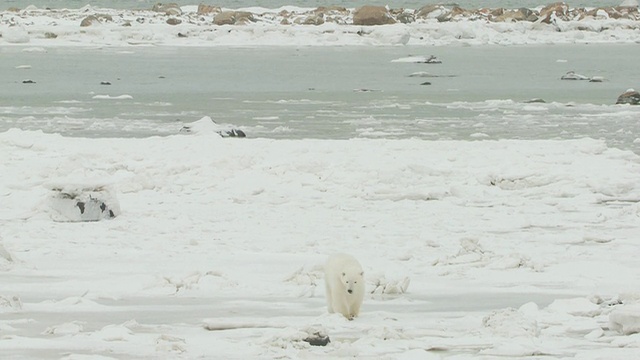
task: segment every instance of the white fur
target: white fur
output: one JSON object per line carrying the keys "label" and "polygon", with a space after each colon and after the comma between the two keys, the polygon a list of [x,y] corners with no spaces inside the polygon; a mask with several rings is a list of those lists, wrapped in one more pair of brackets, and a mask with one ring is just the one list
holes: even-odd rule
{"label": "white fur", "polygon": [[353,256],[346,254],[336,254],[329,257],[325,265],[325,279],[327,304],[329,313],[340,313],[350,320],[358,316],[363,300],[365,292],[365,285],[362,268],[359,262]]}

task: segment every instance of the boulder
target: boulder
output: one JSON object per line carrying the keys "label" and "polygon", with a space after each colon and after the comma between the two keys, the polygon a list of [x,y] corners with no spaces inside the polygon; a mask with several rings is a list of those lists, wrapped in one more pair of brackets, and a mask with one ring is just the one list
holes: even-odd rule
{"label": "boulder", "polygon": [[312,11],[316,14],[323,14],[324,16],[331,15],[346,15],[350,12],[344,7],[338,6],[332,6],[324,7],[326,6],[321,6]]}
{"label": "boulder", "polygon": [[610,328],[624,335],[628,335],[636,333],[640,333],[640,304],[630,304],[628,305],[622,305],[614,309],[609,315],[609,320]]}
{"label": "boulder", "polygon": [[202,15],[206,14],[217,13],[221,12],[221,7],[209,5],[201,4],[198,6],[197,13],[198,15]]}
{"label": "boulder", "polygon": [[96,25],[98,25],[104,22],[108,22],[113,21],[112,17],[110,15],[102,14],[98,14],[96,15],[90,15],[84,18],[81,22],[80,26],[82,27],[86,27]]}
{"label": "boulder", "polygon": [[427,19],[435,19],[441,16],[450,12],[450,10],[441,5],[427,5],[417,10],[415,14],[416,18]]}
{"label": "boulder", "polygon": [[568,20],[569,8],[567,4],[563,2],[558,3],[550,4],[541,9],[539,18],[542,23],[550,24],[556,19],[564,20]]}
{"label": "boulder", "polygon": [[402,11],[396,17],[397,21],[404,24],[409,24],[415,22],[415,17],[413,13]]}
{"label": "boulder", "polygon": [[93,187],[75,186],[62,188],[63,187],[52,188],[52,193],[49,199],[49,206],[51,210],[51,216],[54,221],[63,222],[78,222],[97,221],[114,218],[120,214],[120,206],[114,192],[100,186]]}
{"label": "boulder", "polygon": [[561,76],[561,80],[589,80],[592,79],[588,77],[580,74],[576,74],[574,71],[570,71],[565,74],[566,75]]}
{"label": "boulder", "polygon": [[170,25],[178,25],[182,23],[182,20],[175,18],[171,18],[167,19],[166,23]]}
{"label": "boulder", "polygon": [[182,15],[182,11],[179,5],[175,3],[171,3],[165,4],[161,3],[157,3],[152,7],[152,11],[163,13],[170,16],[177,16]]}
{"label": "boulder", "polygon": [[214,16],[213,23],[216,25],[239,25],[246,24],[250,22],[255,22],[255,18],[254,18],[252,13],[248,12],[240,11],[223,11]]}
{"label": "boulder", "polygon": [[628,89],[627,91],[619,96],[616,102],[616,104],[621,104],[640,105],[640,94],[639,92],[634,90],[635,89]]}
{"label": "boulder", "polygon": [[492,19],[497,22],[509,22],[526,21],[530,21],[530,19],[537,19],[533,13],[533,11],[527,8],[519,8],[521,9],[504,11],[502,14]]}
{"label": "boulder", "polygon": [[376,6],[366,5],[355,10],[353,18],[353,25],[371,26],[378,25],[392,24],[396,23],[386,7],[380,6]]}
{"label": "boulder", "polygon": [[313,14],[307,17],[302,23],[305,25],[320,25],[324,24],[324,17],[323,13],[319,13],[317,14]]}

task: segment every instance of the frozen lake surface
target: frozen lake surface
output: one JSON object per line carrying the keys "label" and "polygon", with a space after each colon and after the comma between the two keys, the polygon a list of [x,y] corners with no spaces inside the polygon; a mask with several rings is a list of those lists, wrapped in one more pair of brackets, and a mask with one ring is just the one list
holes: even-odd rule
{"label": "frozen lake surface", "polygon": [[[91,137],[133,137],[176,134],[183,125],[207,116],[219,123],[231,124],[245,131],[249,137],[342,139],[353,138],[404,138],[473,140],[478,139],[567,139],[587,137],[606,140],[609,145],[638,151],[637,108],[614,105],[618,95],[634,85],[640,71],[629,59],[640,56],[640,47],[636,45],[540,45],[515,47],[373,47],[289,48],[112,48],[94,49],[54,48],[41,52],[26,52],[21,48],[1,48],[0,52],[7,60],[0,68],[4,85],[0,91],[0,131],[17,128]],[[559,80],[567,71],[602,78],[603,82]],[[400,61],[411,57],[436,55],[443,64],[425,64]],[[526,103],[533,99],[542,99],[546,103]],[[25,79],[33,80],[36,84],[22,84]]]}

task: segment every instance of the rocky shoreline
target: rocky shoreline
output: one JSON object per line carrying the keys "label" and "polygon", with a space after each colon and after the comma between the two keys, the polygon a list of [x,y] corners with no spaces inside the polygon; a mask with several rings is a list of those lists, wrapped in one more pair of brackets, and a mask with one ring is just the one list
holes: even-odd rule
{"label": "rocky shoreline", "polygon": [[[182,7],[174,3],[157,3],[150,11],[168,16],[167,22],[174,26],[182,22],[170,19],[184,17],[186,21],[195,22],[194,16],[212,16],[211,22],[216,25],[244,25],[254,22],[278,23],[285,25],[297,24],[302,25],[320,25],[326,22],[330,22],[342,25],[353,25],[370,26],[400,23],[407,24],[435,19],[439,22],[462,21],[513,22],[523,21],[550,24],[559,21],[571,21],[617,19],[640,20],[640,13],[637,4],[603,7],[588,8],[582,7],[572,7],[563,1],[538,8],[520,8],[516,9],[500,8],[489,8],[467,9],[454,5],[430,4],[417,9],[392,8],[368,5],[351,9],[339,6],[318,7],[314,9],[288,8],[259,11],[237,10],[224,9],[214,5],[200,4],[195,11],[190,11],[190,7]],[[3,13],[13,13],[18,16],[28,15],[32,13],[45,12],[64,15],[75,11],[67,9],[39,9],[32,6],[23,9],[12,7]],[[113,15],[92,15],[100,22],[114,21]],[[131,12],[136,13],[143,13],[149,10],[117,10],[121,13]],[[90,12],[91,6],[78,9],[82,12]],[[85,21],[83,26],[87,26],[93,21]]]}
{"label": "rocky shoreline", "polygon": [[[464,9],[455,5],[426,5],[418,9],[391,9],[387,7],[367,5],[351,9],[337,6],[321,7],[312,9],[289,6],[276,9],[253,8],[230,9],[204,4],[182,7],[172,3],[158,4],[147,10],[128,10],[95,8],[88,5],[79,9],[40,9],[30,6],[24,9],[11,8],[0,13],[0,43],[25,43],[35,39],[54,39],[71,35],[85,36],[89,33],[85,28],[96,28],[90,34],[113,32],[113,38],[121,37],[127,43],[138,42],[164,42],[169,38],[197,38],[211,40],[221,34],[211,35],[222,27],[230,26],[236,29],[259,27],[270,29],[278,28],[280,33],[305,28],[320,28],[314,36],[324,37],[328,34],[337,34],[336,29],[345,29],[342,33],[361,36],[370,34],[373,28],[384,29],[386,24],[399,26],[406,34],[394,34],[394,39],[382,39],[389,31],[377,37],[375,45],[406,44],[412,38],[422,40],[448,36],[454,39],[475,39],[485,30],[495,33],[508,34],[522,34],[529,31],[564,32],[576,31],[598,33],[609,31],[630,32],[618,42],[637,42],[640,25],[640,14],[636,0],[631,0],[628,6],[590,8],[572,7],[566,3],[555,3],[534,9],[524,8],[515,9],[495,8]],[[483,39],[484,43],[503,43],[505,36]],[[616,41],[615,36],[602,35],[598,42]],[[164,38],[158,39],[160,25],[175,30],[164,30]],[[140,35],[141,30],[146,26],[147,34]],[[350,45],[358,41],[349,41],[343,45]]]}

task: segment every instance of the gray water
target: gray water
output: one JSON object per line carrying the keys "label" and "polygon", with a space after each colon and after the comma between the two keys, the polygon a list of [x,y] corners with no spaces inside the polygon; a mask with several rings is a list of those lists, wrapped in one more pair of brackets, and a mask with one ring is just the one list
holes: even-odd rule
{"label": "gray water", "polygon": [[[570,45],[454,47],[285,48],[52,48],[44,52],[25,52],[19,47],[0,47],[0,131],[16,128],[91,137],[138,137],[176,134],[184,124],[209,116],[219,123],[231,124],[245,131],[249,137],[342,139],[351,138],[403,138],[475,140],[480,139],[568,139],[586,137],[604,139],[612,146],[640,151],[640,107],[615,105],[616,97],[629,88],[640,88],[640,69],[632,59],[640,58],[640,45]],[[432,55],[442,60],[442,64],[397,63],[392,60],[412,55]],[[569,70],[585,75],[605,78],[604,82],[564,81],[559,78]],[[414,72],[428,72],[432,77],[409,77]],[[125,99],[99,99],[100,94],[115,97],[127,95]],[[533,98],[542,98],[546,103],[524,103]],[[16,69],[22,65],[30,65],[29,69]]]}
{"label": "gray water", "polygon": [[[524,7],[531,8],[555,2],[554,0],[486,0],[479,1],[471,0],[454,0],[450,1],[422,0],[333,0],[329,1],[323,0],[213,0],[209,1],[189,0],[174,0],[168,1],[146,0],[3,0],[4,9],[11,7],[24,8],[29,5],[34,5],[40,8],[54,8],[59,9],[63,8],[74,9],[80,8],[88,4],[97,7],[121,9],[149,9],[155,4],[159,2],[167,3],[171,2],[181,5],[196,5],[200,3],[215,5],[227,8],[237,8],[257,6],[267,8],[277,8],[288,5],[313,8],[315,7],[335,5],[349,8],[353,8],[365,5],[387,5],[394,8],[418,9],[425,5],[438,3],[451,4],[456,4],[464,8],[475,9],[484,7],[495,8],[517,8]],[[620,4],[622,0],[576,0],[567,2],[573,7],[588,7],[615,6]]]}

